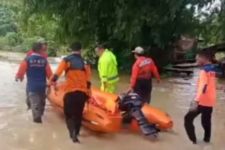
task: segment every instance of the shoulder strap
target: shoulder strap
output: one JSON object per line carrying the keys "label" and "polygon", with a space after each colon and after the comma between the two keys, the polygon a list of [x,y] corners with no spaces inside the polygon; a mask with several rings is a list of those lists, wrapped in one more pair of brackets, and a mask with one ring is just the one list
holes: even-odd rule
{"label": "shoulder strap", "polygon": [[65,58],[64,59],[65,62],[70,64],[69,65],[69,66],[67,71],[72,70],[84,70],[85,68],[85,63],[82,57],[78,55],[71,55]]}

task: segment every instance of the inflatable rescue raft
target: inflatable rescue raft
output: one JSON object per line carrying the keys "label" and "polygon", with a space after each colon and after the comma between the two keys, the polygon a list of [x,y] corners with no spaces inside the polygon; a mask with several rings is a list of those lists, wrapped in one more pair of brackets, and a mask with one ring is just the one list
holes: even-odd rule
{"label": "inflatable rescue raft", "polygon": [[[115,133],[120,131],[122,127],[122,122],[123,118],[121,114],[122,114],[118,106],[118,96],[114,94],[111,94],[103,92],[95,88],[92,88],[92,96],[87,103],[84,110],[83,115],[83,126],[84,126],[91,130],[99,132],[108,133]],[[142,112],[149,122],[155,124],[159,129],[163,130],[167,130],[172,128],[173,127],[173,123],[170,117],[167,113],[163,112],[158,109],[146,104],[142,107]],[[59,109],[63,110],[63,99],[65,92],[65,87],[63,83],[59,83],[56,87],[51,86],[49,89],[48,94],[48,98],[51,103],[55,106],[61,108]],[[131,130],[136,131],[140,130],[137,123],[134,119],[131,124]]]}

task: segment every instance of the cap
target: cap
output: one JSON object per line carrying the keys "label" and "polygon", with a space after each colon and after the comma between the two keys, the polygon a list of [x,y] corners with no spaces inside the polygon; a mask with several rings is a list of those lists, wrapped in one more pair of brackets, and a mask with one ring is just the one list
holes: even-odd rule
{"label": "cap", "polygon": [[37,41],[37,43],[46,44],[47,44],[47,43],[44,38],[39,38]]}
{"label": "cap", "polygon": [[133,53],[140,54],[144,54],[144,49],[141,47],[139,46],[135,48],[132,52]]}

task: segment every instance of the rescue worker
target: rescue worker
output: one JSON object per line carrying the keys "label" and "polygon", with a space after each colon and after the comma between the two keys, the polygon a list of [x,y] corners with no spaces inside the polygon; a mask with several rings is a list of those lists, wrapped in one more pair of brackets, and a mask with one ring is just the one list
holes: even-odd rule
{"label": "rescue worker", "polygon": [[144,49],[141,47],[136,47],[135,50],[131,51],[133,52],[136,59],[136,61],[133,66],[132,68],[131,81],[130,80],[131,84],[130,87],[127,92],[132,91],[138,94],[142,97],[145,102],[150,103],[151,98],[152,84],[152,77],[154,76],[156,77],[158,82],[160,82],[160,76],[158,72],[158,70],[154,62],[151,58],[147,57],[144,56]]}
{"label": "rescue worker", "polygon": [[197,91],[196,96],[194,100],[191,104],[189,111],[185,116],[184,122],[185,128],[185,129],[190,140],[195,144],[197,143],[197,139],[195,133],[195,129],[193,123],[194,119],[200,114],[201,114],[201,121],[204,131],[204,138],[203,140],[207,143],[209,143],[211,138],[211,120],[214,104],[215,106],[216,98],[216,74],[214,65],[212,63],[212,57],[209,51],[201,51],[196,57],[197,64],[202,67],[201,68],[197,85]]}
{"label": "rescue worker", "polygon": [[[48,57],[47,51],[48,47],[47,41],[46,43],[43,39],[40,39],[36,42],[42,44],[42,49],[40,53],[41,55],[42,56],[47,59]],[[27,109],[29,110],[31,108],[30,103],[28,99],[29,99],[28,96],[28,90],[26,87],[26,99]],[[31,56],[34,52],[34,46],[32,49],[27,52],[26,57],[27,57]]]}
{"label": "rescue worker", "polygon": [[51,81],[51,83],[55,83],[63,72],[65,72],[66,82],[66,87],[65,89],[66,93],[64,97],[64,111],[67,127],[69,131],[70,137],[73,141],[74,142],[79,142],[78,136],[80,131],[82,118],[83,108],[84,110],[85,102],[88,100],[90,91],[90,67],[85,64],[85,62],[81,56],[81,52],[82,48],[81,44],[78,42],[74,42],[70,47],[72,54],[64,58],[59,65]]}
{"label": "rescue worker", "polygon": [[95,50],[96,50],[96,52],[99,57],[98,66],[98,70],[101,82],[101,91],[107,92],[110,93],[115,93],[116,91],[117,82],[119,81],[118,70],[118,66],[117,61],[115,56],[110,50],[106,49],[104,45],[98,45]]}
{"label": "rescue worker", "polygon": [[48,79],[52,76],[52,72],[49,64],[46,58],[40,55],[43,50],[43,48],[42,43],[35,43],[33,46],[33,52],[30,56],[26,57],[24,61],[22,62],[16,75],[16,81],[21,80],[19,81],[23,81],[25,73],[27,74],[27,88],[28,100],[32,110],[33,117],[33,121],[36,123],[42,123],[42,117],[44,113],[46,94],[46,78],[48,78]]}

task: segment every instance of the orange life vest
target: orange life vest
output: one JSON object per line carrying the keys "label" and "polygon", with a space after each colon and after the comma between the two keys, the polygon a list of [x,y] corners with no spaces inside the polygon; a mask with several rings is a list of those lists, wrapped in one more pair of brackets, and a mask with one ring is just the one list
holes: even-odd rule
{"label": "orange life vest", "polygon": [[210,107],[213,107],[215,105],[216,101],[216,74],[214,65],[210,64],[204,66],[203,67],[200,71],[197,87],[197,94],[196,99],[199,103],[199,105]]}
{"label": "orange life vest", "polygon": [[158,80],[160,80],[160,76],[158,72],[158,70],[154,62],[151,58],[145,57],[139,57],[136,61],[132,68],[131,81],[131,87],[134,87],[136,83],[137,80],[140,79],[151,79],[153,74],[157,79]]}
{"label": "orange life vest", "polygon": [[88,84],[90,80],[91,73],[90,66],[89,66],[86,64],[85,63],[81,56],[77,54],[73,54],[64,58],[62,62],[59,65],[57,70],[55,74],[56,76],[60,76],[65,70],[65,76],[66,80],[65,87],[65,91],[68,92],[79,91],[88,92]]}

